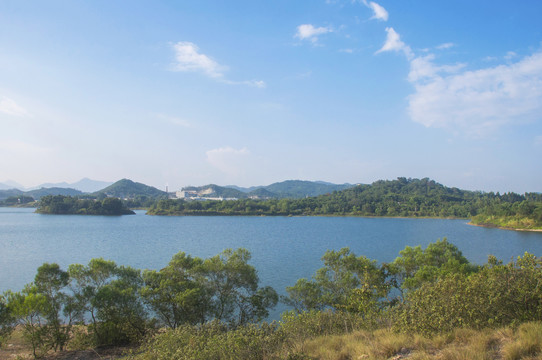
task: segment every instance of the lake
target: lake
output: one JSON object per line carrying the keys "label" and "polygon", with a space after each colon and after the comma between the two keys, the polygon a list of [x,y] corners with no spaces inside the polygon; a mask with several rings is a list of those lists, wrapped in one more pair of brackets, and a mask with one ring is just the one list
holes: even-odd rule
{"label": "lake", "polygon": [[[469,260],[480,264],[485,263],[490,253],[507,262],[526,251],[542,257],[542,233],[519,232],[470,226],[467,220],[382,218],[334,217],[169,217],[147,216],[144,211],[137,211],[137,215],[116,217],[34,214],[34,209],[0,208],[0,292],[10,289],[16,291],[33,280],[37,267],[46,262],[55,262],[65,269],[72,263],[87,264],[90,259],[100,257],[142,269],[159,269],[165,266],[176,252],[183,251],[190,255],[206,258],[217,254],[227,248],[247,248],[252,254],[251,264],[258,270],[261,284],[273,286],[281,294],[299,278],[311,276],[322,264],[320,259],[326,250],[348,247],[355,253],[383,262],[392,261],[405,246],[426,245],[444,237],[457,246]],[[276,319],[285,306],[280,306],[271,316]]]}

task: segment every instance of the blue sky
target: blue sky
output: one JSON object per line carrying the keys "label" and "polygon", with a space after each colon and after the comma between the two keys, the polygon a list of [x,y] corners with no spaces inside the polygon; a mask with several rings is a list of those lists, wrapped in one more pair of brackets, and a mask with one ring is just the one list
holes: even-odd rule
{"label": "blue sky", "polygon": [[289,179],[320,180],[338,183],[365,183],[402,176],[417,178],[429,177],[448,186],[487,191],[542,192],[542,2],[537,0],[511,1],[347,0],[275,1],[0,1],[0,182],[12,180],[29,187],[46,182],[74,182],[84,177],[108,181],[128,178],[161,188],[209,184],[264,185]]}

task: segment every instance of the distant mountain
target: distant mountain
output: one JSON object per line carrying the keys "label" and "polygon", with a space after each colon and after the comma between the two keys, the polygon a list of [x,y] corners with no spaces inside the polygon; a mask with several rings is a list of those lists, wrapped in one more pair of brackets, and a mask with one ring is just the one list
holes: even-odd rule
{"label": "distant mountain", "polygon": [[[325,182],[317,181],[287,180],[288,181],[279,182],[264,186],[242,187],[231,185],[223,187],[215,185],[208,185],[200,187],[191,187],[183,188],[183,190],[191,190],[201,192],[201,197],[228,197],[243,198],[255,196],[261,198],[299,198],[316,196],[331,193],[335,191],[339,191],[353,187],[355,185],[347,184],[334,184]],[[212,195],[205,194],[204,191],[212,188]],[[223,194],[229,194],[229,197]]]}
{"label": "distant mountain", "polygon": [[248,193],[253,191],[265,187],[263,186],[259,186],[245,187],[241,187],[234,185],[226,185],[224,187],[238,190],[245,193]]}
{"label": "distant mountain", "polygon": [[280,196],[278,197],[289,198],[294,198],[311,197],[343,190],[353,187],[351,184],[341,184],[341,185],[319,182],[296,180],[286,180],[288,181],[279,182],[263,187],[267,190]]}
{"label": "distant mountain", "polygon": [[74,196],[78,196],[84,193],[75,189],[70,188],[52,187],[50,188],[43,188],[24,192],[24,195],[31,196],[36,200],[39,200],[42,196],[53,195]]}
{"label": "distant mountain", "polygon": [[124,199],[127,198],[134,198],[138,196],[146,196],[154,198],[164,197],[168,196],[166,192],[144,184],[140,183],[134,182],[128,179],[122,179],[103,189],[99,191],[94,192],[92,195],[98,196],[103,195],[111,197],[116,197]]}
{"label": "distant mountain", "polygon": [[254,190],[250,191],[248,194],[248,196],[255,197],[262,199],[271,198],[275,198],[280,197],[275,193],[273,193],[269,191],[262,187],[259,187]]}
{"label": "distant mountain", "polygon": [[9,190],[14,188],[6,184],[2,183],[0,183],[0,190]]}
{"label": "distant mountain", "polygon": [[84,178],[75,183],[71,184],[70,183],[70,187],[89,193],[95,192],[103,189],[113,184],[114,183],[110,182],[94,180],[88,178]]}
{"label": "distant mountain", "polygon": [[61,188],[70,188],[75,189],[81,191],[85,193],[90,193],[98,191],[104,188],[113,184],[112,182],[108,182],[102,181],[92,180],[88,178],[84,178],[74,183],[60,182],[62,183],[45,183],[40,185],[36,187],[36,189],[47,188],[54,188],[52,187]]}
{"label": "distant mountain", "polygon": [[24,193],[20,190],[11,188],[11,189],[4,190],[0,190],[0,201],[4,200],[12,196],[16,196],[21,195]]}
{"label": "distant mountain", "polygon": [[18,189],[19,190],[24,191],[25,189],[26,188],[22,185],[12,180],[7,180],[0,183],[0,190]]}

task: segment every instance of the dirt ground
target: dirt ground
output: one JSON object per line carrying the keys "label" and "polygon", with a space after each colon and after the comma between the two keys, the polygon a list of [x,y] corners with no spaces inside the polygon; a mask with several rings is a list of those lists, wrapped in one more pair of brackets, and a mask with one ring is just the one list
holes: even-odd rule
{"label": "dirt ground", "polygon": [[[51,353],[42,358],[44,360],[115,360],[124,358],[124,353],[129,350],[129,348],[119,347],[110,347],[109,348],[105,348],[86,350],[66,351]],[[24,345],[15,341],[14,342],[10,342],[4,347],[0,349],[0,360],[22,360],[33,359],[31,349]]]}

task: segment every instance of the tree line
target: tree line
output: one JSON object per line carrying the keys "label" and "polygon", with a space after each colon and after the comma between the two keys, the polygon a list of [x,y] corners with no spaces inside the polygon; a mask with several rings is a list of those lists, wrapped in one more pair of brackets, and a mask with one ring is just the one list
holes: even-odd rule
{"label": "tree line", "polygon": [[20,325],[25,339],[32,347],[34,356],[39,357],[50,351],[63,350],[73,338],[78,326],[85,325],[86,342],[93,346],[118,345],[137,343],[150,333],[160,327],[175,329],[183,324],[194,325],[207,323],[212,320],[218,321],[229,327],[237,327],[252,322],[258,322],[268,316],[268,310],[276,305],[279,297],[273,288],[259,286],[259,281],[255,268],[248,264],[251,255],[246,249],[228,250],[208,259],[189,256],[182,252],[175,255],[166,267],[160,270],[141,270],[99,258],[90,260],[87,265],[73,264],[63,271],[58,264],[45,263],[38,268],[34,281],[19,292],[8,291],[0,297],[0,338],[4,343],[16,325]]}
{"label": "tree line", "polygon": [[59,195],[48,195],[41,198],[36,212],[43,214],[66,214],[89,215],[125,215],[134,214],[120,199],[111,197],[106,197],[101,200],[95,199],[83,199],[75,197]]}

